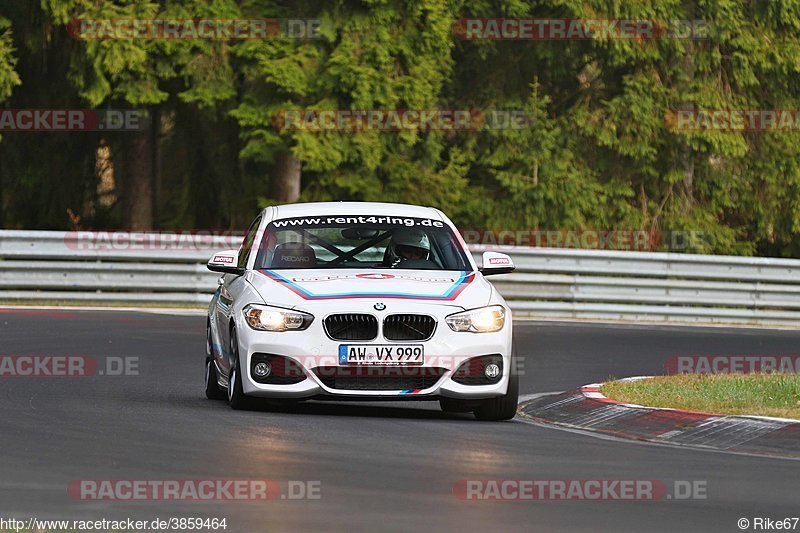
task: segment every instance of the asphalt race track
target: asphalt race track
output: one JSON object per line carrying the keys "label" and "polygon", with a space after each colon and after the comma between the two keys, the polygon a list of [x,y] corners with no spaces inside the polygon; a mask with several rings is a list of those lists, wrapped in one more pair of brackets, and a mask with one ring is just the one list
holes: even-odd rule
{"label": "asphalt race track", "polygon": [[[85,355],[97,358],[138,357],[140,375],[57,378],[0,377],[0,516],[67,519],[203,517],[226,517],[229,531],[344,530],[391,531],[737,531],[740,517],[781,519],[800,515],[800,462],[608,440],[514,421],[502,423],[478,422],[470,415],[445,415],[435,403],[340,404],[308,402],[296,407],[239,412],[202,396],[205,318],[127,312],[0,310],[0,355]],[[521,394],[560,391],[608,378],[661,373],[666,358],[675,355],[797,355],[800,332],[745,329],[665,327],[519,321],[516,336],[519,354],[524,356]],[[83,501],[67,495],[69,481],[85,479],[198,479],[203,478],[319,481],[320,499],[224,502],[152,501]],[[644,501],[463,501],[453,495],[454,484],[464,479],[623,480],[701,481],[706,485],[707,499]]]}

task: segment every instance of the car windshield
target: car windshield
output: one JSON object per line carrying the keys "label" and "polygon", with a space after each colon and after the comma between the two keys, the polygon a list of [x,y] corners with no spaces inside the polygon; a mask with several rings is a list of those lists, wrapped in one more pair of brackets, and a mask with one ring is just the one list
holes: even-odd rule
{"label": "car windshield", "polygon": [[390,268],[433,270],[472,270],[464,249],[454,232],[440,220],[410,217],[346,216],[290,218],[273,221],[267,227],[262,238],[255,264],[255,269]]}

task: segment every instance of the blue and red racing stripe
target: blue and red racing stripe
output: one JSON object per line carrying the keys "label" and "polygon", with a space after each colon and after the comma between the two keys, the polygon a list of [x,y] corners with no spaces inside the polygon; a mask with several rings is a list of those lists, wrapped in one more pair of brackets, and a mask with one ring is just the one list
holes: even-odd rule
{"label": "blue and red racing stripe", "polygon": [[474,272],[462,272],[458,279],[440,295],[421,294],[404,292],[351,292],[328,294],[315,294],[292,280],[281,275],[274,270],[264,269],[258,271],[272,280],[283,284],[289,289],[304,299],[309,300],[363,298],[383,298],[406,299],[440,300],[453,301],[475,278]]}

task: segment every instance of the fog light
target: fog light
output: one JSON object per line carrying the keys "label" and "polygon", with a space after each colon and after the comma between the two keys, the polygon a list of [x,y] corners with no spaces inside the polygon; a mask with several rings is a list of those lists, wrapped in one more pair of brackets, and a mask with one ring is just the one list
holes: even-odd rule
{"label": "fog light", "polygon": [[272,369],[270,363],[266,362],[260,362],[253,366],[253,372],[256,377],[260,378],[264,378],[270,375]]}
{"label": "fog light", "polygon": [[499,365],[494,363],[489,363],[491,364],[486,365],[484,369],[484,373],[485,377],[491,380],[497,378],[500,374],[500,369]]}

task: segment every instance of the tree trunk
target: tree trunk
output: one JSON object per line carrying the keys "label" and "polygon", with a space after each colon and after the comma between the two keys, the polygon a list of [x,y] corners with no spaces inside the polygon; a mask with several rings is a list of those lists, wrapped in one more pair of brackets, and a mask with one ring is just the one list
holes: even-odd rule
{"label": "tree trunk", "polygon": [[[683,182],[684,194],[684,213],[688,215],[694,207],[694,183],[693,185],[695,171],[694,162],[694,152],[690,144],[687,142],[684,147],[683,160],[684,178]],[[692,83],[695,78],[694,48],[694,44],[690,38],[686,45],[685,67],[689,83]],[[695,105],[691,104],[692,109],[696,109]]]}
{"label": "tree trunk", "polygon": [[153,134],[152,125],[140,131],[125,133],[129,136],[126,143],[126,174],[124,178],[124,226],[130,230],[147,230],[153,228],[153,173],[154,169]]}
{"label": "tree trunk", "polygon": [[285,151],[280,153],[276,158],[276,162],[271,179],[270,186],[270,197],[280,203],[290,203],[295,202],[299,199],[301,187],[301,178],[302,162],[289,151]]}

